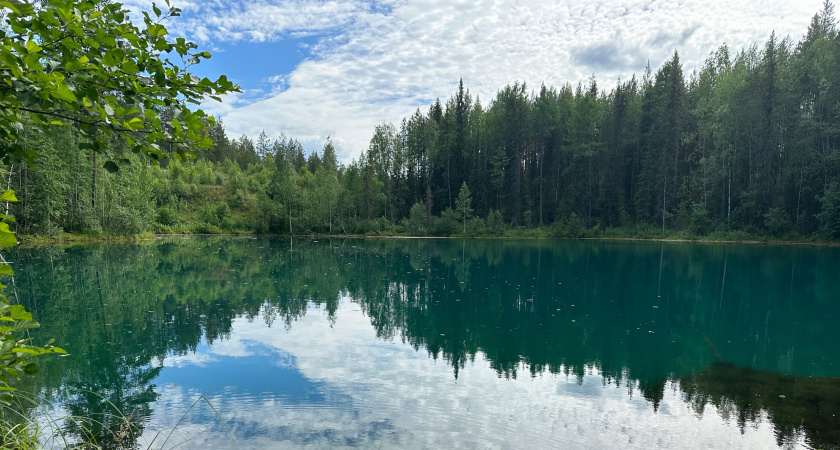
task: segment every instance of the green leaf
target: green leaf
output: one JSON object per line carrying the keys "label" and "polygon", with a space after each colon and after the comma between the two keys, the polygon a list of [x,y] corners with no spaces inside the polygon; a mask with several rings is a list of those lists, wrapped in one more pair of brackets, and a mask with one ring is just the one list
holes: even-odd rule
{"label": "green leaf", "polygon": [[13,12],[22,16],[26,16],[33,13],[33,7],[28,3],[17,1],[0,1],[0,8],[8,8]]}
{"label": "green leaf", "polygon": [[23,353],[29,355],[35,356],[43,353],[36,347],[16,347],[11,350],[15,353]]}
{"label": "green leaf", "polygon": [[11,266],[7,264],[0,264],[0,274],[4,275],[8,275],[13,276],[14,272]]}
{"label": "green leaf", "polygon": [[25,310],[25,308],[21,305],[12,305],[10,312],[10,317],[16,321],[27,320],[32,321],[32,314]]}
{"label": "green leaf", "polygon": [[123,62],[122,66],[122,70],[128,73],[135,73],[139,71],[139,69],[137,65],[134,61],[130,60]]}
{"label": "green leaf", "polygon": [[104,167],[107,171],[111,173],[115,173],[119,171],[119,166],[115,163],[112,161],[109,161],[105,162]]}
{"label": "green leaf", "polygon": [[36,53],[41,51],[43,49],[33,40],[29,40],[26,44],[26,48],[28,52],[32,53]]}
{"label": "green leaf", "polygon": [[13,190],[9,189],[4,192],[0,196],[0,201],[5,202],[18,202],[18,200],[15,195]]}
{"label": "green leaf", "polygon": [[0,247],[12,247],[18,243],[14,234],[14,233],[9,230],[9,225],[6,223],[0,223]]}
{"label": "green leaf", "polygon": [[69,102],[74,102],[77,100],[76,97],[66,84],[59,84],[51,94],[53,97]]}
{"label": "green leaf", "polygon": [[144,121],[138,117],[134,117],[127,122],[128,125],[135,129],[142,127],[144,125]]}
{"label": "green leaf", "polygon": [[24,371],[25,373],[30,375],[34,374],[38,372],[38,366],[34,363],[29,363],[24,367]]}

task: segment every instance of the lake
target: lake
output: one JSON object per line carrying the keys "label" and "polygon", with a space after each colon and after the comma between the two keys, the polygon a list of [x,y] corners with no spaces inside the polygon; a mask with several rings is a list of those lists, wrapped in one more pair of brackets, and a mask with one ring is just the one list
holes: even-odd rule
{"label": "lake", "polygon": [[44,326],[30,334],[40,345],[52,338],[71,355],[41,359],[41,373],[18,384],[37,396],[39,407],[27,406],[29,415],[46,427],[40,439],[49,447],[93,438],[107,448],[393,448],[839,448],[840,436],[840,248],[822,247],[603,241],[436,239],[344,239],[296,240],[268,237],[195,237],[129,244],[19,247],[10,254],[16,273],[5,294],[26,306]]}

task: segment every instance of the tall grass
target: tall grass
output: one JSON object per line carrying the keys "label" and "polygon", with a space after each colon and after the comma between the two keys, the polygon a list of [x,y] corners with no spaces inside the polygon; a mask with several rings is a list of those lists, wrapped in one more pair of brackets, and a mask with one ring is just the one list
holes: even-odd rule
{"label": "tall grass", "polygon": [[[67,415],[55,418],[34,396],[16,390],[11,403],[0,404],[0,449],[32,450],[51,449],[84,450],[141,448],[147,450],[173,448],[181,446],[186,442],[173,443],[172,438],[174,432],[192,410],[202,402],[206,403],[223,427],[234,447],[239,447],[229,428],[218,411],[204,395],[199,396],[184,413],[173,427],[160,430],[147,442],[139,442],[142,438],[142,429],[135,421],[132,412],[127,415],[102,395],[91,391],[82,391],[101,397],[113,410],[99,417]],[[93,427],[97,427],[107,432],[105,436],[97,437]],[[80,432],[72,436],[68,431],[71,427]],[[112,429],[107,424],[119,424]]]}

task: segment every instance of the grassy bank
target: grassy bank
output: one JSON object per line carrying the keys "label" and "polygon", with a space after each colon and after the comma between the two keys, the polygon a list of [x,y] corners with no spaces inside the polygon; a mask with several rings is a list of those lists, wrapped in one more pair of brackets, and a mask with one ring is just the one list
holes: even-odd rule
{"label": "grassy bank", "polygon": [[[584,230],[578,233],[559,232],[556,227],[543,226],[531,228],[511,228],[497,232],[477,231],[444,235],[414,233],[397,227],[393,229],[367,233],[337,234],[311,233],[290,235],[294,237],[323,238],[475,238],[498,239],[560,239],[648,241],[665,242],[732,243],[749,244],[839,246],[839,242],[825,240],[816,235],[808,236],[793,235],[782,237],[739,231],[721,231],[705,234],[696,234],[685,230],[663,233],[645,228],[626,229],[618,228]],[[63,232],[52,236],[34,235],[23,235],[18,237],[22,245],[42,245],[72,243],[152,241],[164,237],[189,236],[291,236],[287,234],[259,233],[248,231],[227,231],[205,232],[185,230],[177,232],[146,232],[134,235],[92,234],[79,234]]]}

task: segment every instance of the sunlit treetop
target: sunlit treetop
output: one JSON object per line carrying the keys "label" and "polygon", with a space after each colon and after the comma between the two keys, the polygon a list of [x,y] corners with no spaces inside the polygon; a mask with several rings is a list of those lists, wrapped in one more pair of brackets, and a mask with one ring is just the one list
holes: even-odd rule
{"label": "sunlit treetop", "polygon": [[[37,156],[35,151],[22,145],[19,138],[25,129],[46,133],[54,126],[75,126],[84,138],[81,147],[108,153],[106,142],[119,135],[134,153],[143,153],[154,161],[171,154],[182,158],[213,145],[204,130],[215,121],[195,106],[207,98],[219,99],[220,95],[240,89],[222,76],[215,81],[190,74],[188,68],[211,56],[183,38],[171,38],[162,22],[167,18],[179,15],[180,10],[167,4],[165,11],[154,5],[152,13],[143,12],[142,28],[129,19],[129,12],[119,3],[112,3],[108,0],[29,0],[25,1],[0,1],[3,11],[5,32],[0,43],[0,158],[5,163],[30,162]],[[118,168],[114,161],[107,161],[104,167],[112,171]]]}

